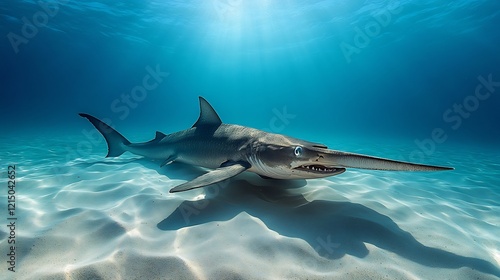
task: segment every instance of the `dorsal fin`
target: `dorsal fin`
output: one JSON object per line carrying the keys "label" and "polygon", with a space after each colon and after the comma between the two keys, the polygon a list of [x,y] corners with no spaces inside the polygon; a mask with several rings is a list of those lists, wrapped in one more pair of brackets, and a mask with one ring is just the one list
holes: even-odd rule
{"label": "dorsal fin", "polygon": [[222,122],[220,118],[216,112],[213,108],[203,97],[199,96],[200,108],[200,114],[198,119],[194,125],[191,127],[208,126],[218,126],[222,124]]}
{"label": "dorsal fin", "polygon": [[166,138],[166,134],[163,133],[159,131],[156,131],[155,140],[160,140],[164,138],[165,136]]}

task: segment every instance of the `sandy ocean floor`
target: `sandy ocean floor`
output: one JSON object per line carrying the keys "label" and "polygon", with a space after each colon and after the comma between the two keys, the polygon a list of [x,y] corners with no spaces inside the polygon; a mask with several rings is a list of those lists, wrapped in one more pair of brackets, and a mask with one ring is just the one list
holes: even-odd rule
{"label": "sandy ocean floor", "polygon": [[[403,173],[351,170],[341,175],[325,179],[287,182],[262,179],[254,174],[244,173],[232,180],[208,188],[173,194],[168,192],[172,187],[203,173],[201,169],[180,164],[174,164],[161,168],[158,163],[127,154],[117,158],[105,159],[105,143],[86,153],[73,151],[83,139],[81,135],[42,136],[29,138],[2,136],[0,154],[2,174],[0,180],[1,217],[7,225],[7,168],[9,164],[16,164],[16,273],[8,271],[9,232],[6,226],[0,227],[1,279],[333,279],[471,279],[500,279],[500,169],[498,150],[461,148],[459,153],[442,148],[432,156],[446,158],[457,170],[443,173]],[[393,156],[385,152],[395,150],[393,146],[377,147],[351,151],[381,156]],[[403,155],[415,147],[407,147],[408,151],[398,149]]]}

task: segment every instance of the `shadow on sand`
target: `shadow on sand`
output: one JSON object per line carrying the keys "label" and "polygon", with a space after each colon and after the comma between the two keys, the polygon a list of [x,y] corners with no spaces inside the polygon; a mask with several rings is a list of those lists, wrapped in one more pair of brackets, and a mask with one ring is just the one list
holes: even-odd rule
{"label": "shadow on sand", "polygon": [[[250,174],[241,174],[236,179],[227,181],[205,188],[207,194],[205,199],[194,201],[185,201],[172,213],[156,225],[161,230],[176,230],[215,221],[228,221],[243,212],[260,219],[271,229],[282,235],[305,240],[322,256],[329,259],[338,259],[346,254],[362,258],[369,253],[364,243],[370,243],[377,247],[394,253],[409,260],[429,267],[453,269],[467,267],[480,272],[500,277],[500,269],[490,262],[476,258],[462,256],[443,250],[426,246],[418,241],[409,233],[403,230],[390,218],[360,204],[342,201],[313,200],[308,202],[301,193],[302,187],[306,184],[305,180],[288,181],[272,180],[264,180]],[[202,169],[188,165],[176,163],[160,169],[158,162],[141,159],[130,159],[126,163],[139,163],[173,179],[190,180],[204,173]],[[118,163],[102,161],[97,163],[113,165],[123,164],[123,160]]]}
{"label": "shadow on sand", "polygon": [[[308,201],[300,193],[300,188],[305,185],[305,181],[289,181],[285,183],[273,180],[265,181],[258,178],[232,180],[229,184],[209,187],[207,198],[196,201],[185,201],[170,215],[158,223],[157,227],[162,230],[174,230],[215,221],[226,221],[243,212],[260,219],[271,229],[285,236],[299,238],[305,240],[322,256],[329,259],[335,259],[340,258],[346,254],[362,258],[368,255],[368,250],[363,243],[369,243],[407,259],[425,266],[450,269],[468,267],[478,271],[500,277],[500,269],[488,261],[476,258],[461,256],[444,250],[428,247],[418,241],[409,233],[403,230],[390,218],[360,204],[348,202],[341,202],[320,200]],[[199,209],[191,213],[189,209]]]}

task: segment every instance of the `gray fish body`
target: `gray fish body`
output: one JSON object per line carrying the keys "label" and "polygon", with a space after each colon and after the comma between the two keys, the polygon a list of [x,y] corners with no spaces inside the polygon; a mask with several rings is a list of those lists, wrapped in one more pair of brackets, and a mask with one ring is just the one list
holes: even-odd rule
{"label": "gray fish body", "polygon": [[[211,128],[195,127],[167,135],[158,141],[150,143],[131,144],[128,148],[127,151],[150,158],[164,160],[170,157],[175,157],[175,161],[183,162],[187,164],[200,166],[212,169],[218,168],[223,163],[229,160],[235,161],[246,160],[247,149],[249,145],[254,139],[247,134],[256,134],[260,132],[256,129],[235,125],[222,124],[213,131],[207,131]],[[208,138],[207,134],[212,134]]]}
{"label": "gray fish body", "polygon": [[325,145],[306,141],[279,134],[270,133],[256,129],[237,125],[223,124],[212,106],[200,96],[200,116],[192,128],[166,135],[158,131],[154,140],[142,143],[131,143],[118,132],[101,121],[87,114],[79,114],[87,119],[99,130],[106,140],[108,145],[108,157],[118,156],[126,151],[149,158],[161,160],[163,165],[176,161],[192,165],[200,166],[214,170],[172,189],[171,192],[178,192],[206,186],[232,177],[244,171],[254,172],[265,178],[284,179],[304,179],[319,178],[337,175],[342,173],[348,168],[356,168],[378,170],[407,171],[432,171],[449,170],[453,168],[410,163],[338,151],[328,149]]}

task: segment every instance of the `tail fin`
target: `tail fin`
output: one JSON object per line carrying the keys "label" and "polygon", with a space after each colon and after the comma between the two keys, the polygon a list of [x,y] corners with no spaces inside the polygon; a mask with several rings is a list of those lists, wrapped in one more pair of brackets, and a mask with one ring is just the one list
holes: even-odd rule
{"label": "tail fin", "polygon": [[125,152],[127,147],[130,143],[127,139],[114,129],[107,124],[92,116],[84,113],[79,113],[80,116],[88,119],[97,130],[102,134],[105,139],[107,143],[108,149],[108,153],[105,157],[115,157],[119,156]]}

